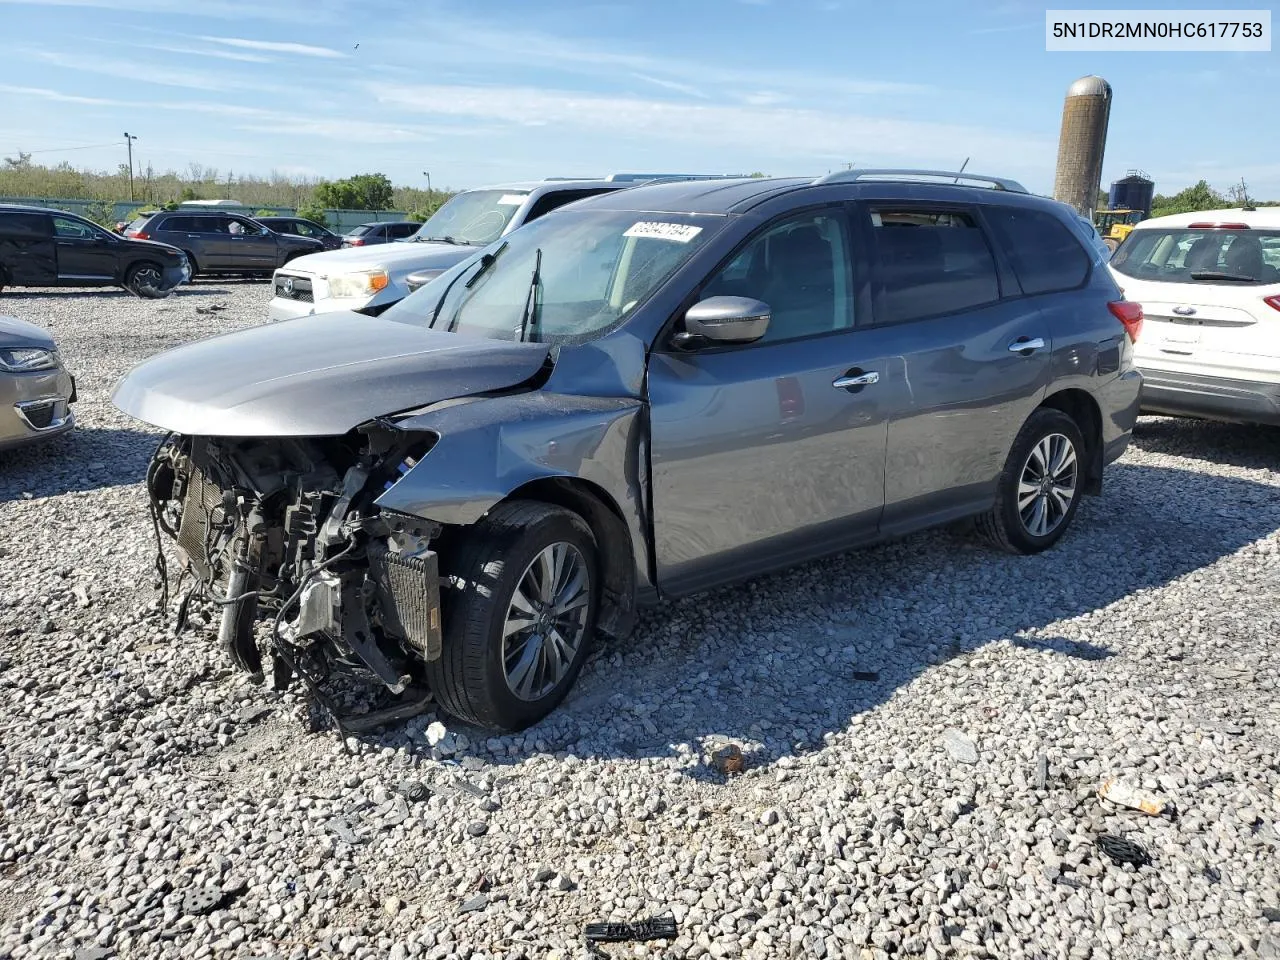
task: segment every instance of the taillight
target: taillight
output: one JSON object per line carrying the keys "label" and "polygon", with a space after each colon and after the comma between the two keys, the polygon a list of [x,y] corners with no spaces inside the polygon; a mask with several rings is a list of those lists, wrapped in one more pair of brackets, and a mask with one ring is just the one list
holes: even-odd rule
{"label": "taillight", "polygon": [[1131,341],[1136,343],[1142,328],[1144,316],[1141,304],[1125,300],[1108,302],[1108,307],[1110,311],[1123,325]]}
{"label": "taillight", "polygon": [[1213,229],[1236,230],[1245,230],[1249,229],[1249,225],[1244,223],[1211,222],[1197,222],[1189,225],[1187,229]]}
{"label": "taillight", "polygon": [[352,239],[347,241],[348,244],[352,246],[359,246],[364,245],[365,241],[362,239]]}
{"label": "taillight", "polygon": [[1264,302],[1268,305],[1277,310],[1280,310],[1280,295],[1264,298]]}
{"label": "taillight", "polygon": [[146,240],[151,239],[148,233],[140,231],[126,231],[125,236],[135,239]]}

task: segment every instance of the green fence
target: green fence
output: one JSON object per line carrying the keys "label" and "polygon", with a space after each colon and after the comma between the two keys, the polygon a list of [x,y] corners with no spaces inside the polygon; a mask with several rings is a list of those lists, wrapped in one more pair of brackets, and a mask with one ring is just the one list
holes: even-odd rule
{"label": "green fence", "polygon": [[[402,211],[381,211],[326,209],[324,213],[330,229],[339,233],[366,222],[404,220],[408,215]],[[86,216],[90,210],[100,208],[102,202],[78,199],[15,197],[0,198],[0,203],[21,204],[51,208]],[[194,205],[182,209],[230,212],[252,216],[263,210],[270,210],[273,215],[285,216],[295,214],[295,208],[283,207],[222,206]],[[123,202],[114,204],[113,218],[118,221],[130,220],[139,211],[155,207],[147,204]]]}

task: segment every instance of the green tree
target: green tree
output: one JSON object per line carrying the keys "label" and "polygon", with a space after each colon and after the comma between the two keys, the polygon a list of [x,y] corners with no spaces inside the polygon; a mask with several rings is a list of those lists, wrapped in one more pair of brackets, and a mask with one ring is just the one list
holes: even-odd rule
{"label": "green tree", "polygon": [[1152,211],[1153,217],[1221,208],[1226,205],[1226,198],[1202,179],[1195,184],[1171,196],[1157,195],[1153,198]]}
{"label": "green tree", "polygon": [[31,153],[19,151],[17,158],[9,157],[5,157],[4,162],[7,168],[13,170],[25,170],[31,168]]}
{"label": "green tree", "polygon": [[311,220],[327,228],[329,225],[324,208],[314,203],[309,203],[299,207],[296,212],[296,215],[301,218]]}
{"label": "green tree", "polygon": [[321,182],[315,189],[314,203],[320,207],[332,209],[385,210],[391,208],[394,191],[393,185],[387,177],[380,173],[358,175],[341,180]]}

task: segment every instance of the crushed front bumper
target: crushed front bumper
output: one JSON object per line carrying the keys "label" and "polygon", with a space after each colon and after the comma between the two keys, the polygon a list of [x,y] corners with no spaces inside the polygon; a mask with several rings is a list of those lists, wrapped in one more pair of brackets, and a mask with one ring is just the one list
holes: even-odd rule
{"label": "crushed front bumper", "polygon": [[71,375],[60,366],[51,370],[26,373],[0,374],[0,449],[5,449],[53,437],[73,429],[75,420],[69,405],[75,400],[75,382]]}

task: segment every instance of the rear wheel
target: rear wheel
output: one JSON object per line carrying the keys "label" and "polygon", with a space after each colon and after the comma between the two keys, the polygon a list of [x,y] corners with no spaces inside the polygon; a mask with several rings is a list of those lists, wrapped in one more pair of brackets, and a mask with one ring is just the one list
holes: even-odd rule
{"label": "rear wheel", "polygon": [[446,567],[444,602],[445,625],[442,656],[426,666],[427,679],[442,707],[455,717],[484,727],[507,731],[523,729],[543,718],[561,702],[576,679],[589,648],[597,617],[599,582],[596,544],[590,529],[578,514],[534,501],[513,501],[499,505],[465,534]]}
{"label": "rear wheel", "polygon": [[997,501],[992,510],[977,519],[977,530],[992,544],[1013,553],[1032,554],[1045,550],[1061,538],[1075,516],[1083,487],[1083,464],[1087,459],[1083,437],[1074,419],[1059,410],[1041,407],[1030,416],[1016,438],[998,482]]}
{"label": "rear wheel", "polygon": [[190,279],[194,280],[199,272],[198,264],[194,254],[189,251],[183,251],[186,257],[190,268]]}
{"label": "rear wheel", "polygon": [[124,286],[139,297],[151,299],[159,299],[167,296],[172,290],[164,288],[163,270],[156,264],[145,262],[131,266]]}

